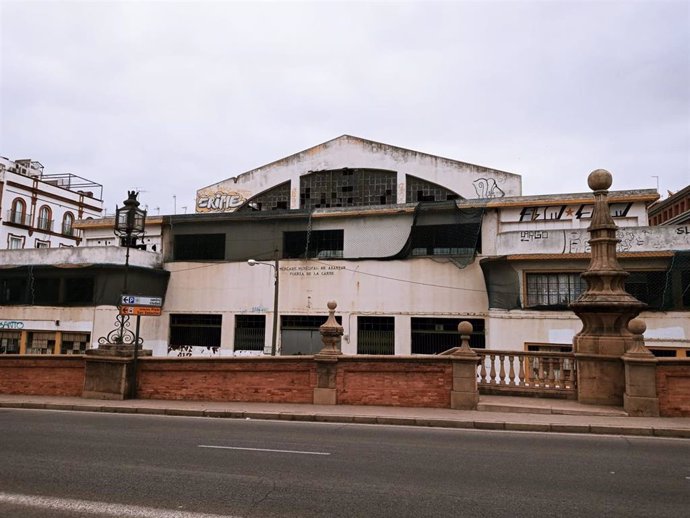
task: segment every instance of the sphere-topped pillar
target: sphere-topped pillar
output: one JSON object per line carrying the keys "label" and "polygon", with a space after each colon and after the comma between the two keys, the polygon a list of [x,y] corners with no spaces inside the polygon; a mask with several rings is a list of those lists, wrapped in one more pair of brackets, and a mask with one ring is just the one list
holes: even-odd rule
{"label": "sphere-topped pillar", "polygon": [[573,339],[573,349],[577,362],[577,375],[578,399],[581,403],[622,405],[625,388],[625,374],[622,355],[634,346],[634,338],[627,324],[647,306],[625,291],[624,286],[628,274],[619,264],[616,253],[616,246],[619,241],[616,237],[617,227],[611,216],[608,201],[608,190],[612,183],[612,176],[607,170],[597,169],[588,176],[588,185],[594,192],[594,206],[591,223],[588,229],[590,236],[591,259],[588,269],[582,275],[588,287],[570,307],[582,321],[584,327]]}

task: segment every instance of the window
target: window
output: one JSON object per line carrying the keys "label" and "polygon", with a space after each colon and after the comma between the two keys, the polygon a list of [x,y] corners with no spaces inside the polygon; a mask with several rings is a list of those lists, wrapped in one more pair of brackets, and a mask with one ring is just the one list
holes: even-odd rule
{"label": "window", "polygon": [[186,349],[190,351],[192,346],[204,347],[215,350],[221,346],[222,315],[208,314],[172,314],[170,317],[170,331],[169,350],[176,350],[181,351]]}
{"label": "window", "polygon": [[460,255],[468,253],[474,253],[475,247],[478,247],[478,240],[479,236],[476,230],[476,226],[473,226],[471,231],[460,224],[446,224],[442,225],[425,225],[413,227],[411,236],[412,242],[412,256],[418,256],[441,255]]}
{"label": "window", "polygon": [[311,210],[317,208],[365,206],[395,204],[397,193],[397,173],[393,171],[370,169],[345,169],[318,171],[300,177],[300,208]]}
{"label": "window", "polygon": [[60,278],[42,278],[38,277],[33,279],[30,285],[31,295],[31,303],[35,305],[60,305]]}
{"label": "window", "polygon": [[41,240],[37,238],[36,240],[35,238],[35,248],[50,248],[50,242],[45,240]]}
{"label": "window", "polygon": [[525,307],[540,308],[566,308],[568,304],[575,301],[586,288],[586,282],[581,278],[580,273],[568,272],[561,273],[526,273],[526,288],[527,302]]}
{"label": "window", "polygon": [[51,332],[30,332],[28,338],[27,354],[53,354],[55,346],[55,334]]}
{"label": "window", "polygon": [[664,301],[664,292],[666,285],[666,277],[667,273],[664,271],[646,271],[648,272],[633,271],[625,280],[625,290],[632,295],[649,306],[648,309],[662,309]]}
{"label": "window", "polygon": [[8,219],[12,223],[23,225],[28,225],[28,218],[26,212],[26,204],[24,200],[20,198],[15,198],[12,203],[12,207]]}
{"label": "window", "polygon": [[259,194],[253,197],[244,204],[239,210],[244,212],[255,211],[286,210],[290,208],[290,182],[288,181]]}
{"label": "window", "polygon": [[444,187],[411,175],[406,175],[406,199],[407,203],[418,202],[434,202],[460,199],[459,195]]}
{"label": "window", "polygon": [[19,354],[20,350],[20,341],[21,333],[13,331],[0,331],[0,354]]}
{"label": "window", "polygon": [[43,205],[39,211],[37,225],[39,229],[47,231],[51,231],[52,229],[51,209],[47,205]]}
{"label": "window", "polygon": [[89,345],[90,339],[89,333],[62,333],[62,340],[60,350],[60,354],[84,354]]}
{"label": "window", "polygon": [[73,222],[74,224],[74,215],[70,212],[66,212],[63,217],[62,230],[62,234],[69,236],[74,236]]}
{"label": "window", "polygon": [[395,336],[394,317],[384,317],[358,316],[357,354],[365,354],[390,355],[394,354],[394,340]]}
{"label": "window", "polygon": [[484,319],[454,318],[425,318],[411,318],[411,354],[438,354],[450,349],[461,345],[460,333],[458,331],[458,326],[461,321],[467,321],[473,325],[473,331],[470,336],[470,348],[485,348],[485,324]]}
{"label": "window", "polygon": [[22,249],[24,244],[24,238],[20,236],[16,236],[11,234],[8,237],[8,248],[11,249]]}
{"label": "window", "polygon": [[284,237],[283,258],[343,258],[344,230],[316,230],[311,232],[303,231],[284,232]]}
{"label": "window", "polygon": [[174,257],[176,261],[197,260],[225,260],[225,234],[190,234],[188,235],[174,235]]}
{"label": "window", "polygon": [[263,351],[265,339],[266,321],[265,315],[236,315],[235,320],[235,335],[234,350]]}

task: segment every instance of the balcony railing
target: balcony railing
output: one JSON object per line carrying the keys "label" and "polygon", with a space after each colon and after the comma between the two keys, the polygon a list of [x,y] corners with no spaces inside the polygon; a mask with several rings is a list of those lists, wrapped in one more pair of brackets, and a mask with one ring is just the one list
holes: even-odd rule
{"label": "balcony railing", "polygon": [[477,372],[479,389],[481,393],[505,394],[518,395],[536,395],[569,398],[576,397],[576,383],[577,377],[575,356],[570,352],[523,352],[474,349],[480,357]]}
{"label": "balcony railing", "polygon": [[7,221],[18,225],[22,225],[29,226],[31,219],[31,215],[24,212],[17,211],[13,210],[9,210],[7,213]]}
{"label": "balcony railing", "polygon": [[52,231],[53,225],[53,220],[47,218],[43,218],[39,217],[37,223],[37,228],[41,230],[50,231]]}

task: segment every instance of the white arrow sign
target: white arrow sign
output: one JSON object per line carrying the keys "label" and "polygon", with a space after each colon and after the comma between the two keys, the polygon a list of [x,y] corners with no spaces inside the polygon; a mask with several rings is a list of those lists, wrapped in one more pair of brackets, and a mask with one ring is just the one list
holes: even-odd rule
{"label": "white arrow sign", "polygon": [[150,297],[127,295],[123,295],[121,298],[121,305],[134,306],[162,307],[162,298],[158,297]]}

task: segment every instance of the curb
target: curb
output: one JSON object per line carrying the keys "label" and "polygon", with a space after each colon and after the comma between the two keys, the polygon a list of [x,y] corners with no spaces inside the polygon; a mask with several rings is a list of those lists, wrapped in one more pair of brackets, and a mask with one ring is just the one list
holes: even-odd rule
{"label": "curb", "polygon": [[133,414],[236,419],[273,420],[312,422],[370,424],[410,426],[441,428],[530,432],[573,433],[584,434],[674,438],[690,439],[690,429],[678,428],[574,424],[552,423],[536,423],[470,420],[436,418],[426,418],[337,414],[241,411],[120,406],[112,406],[24,402],[18,403],[0,402],[0,408],[14,408],[25,409]]}

